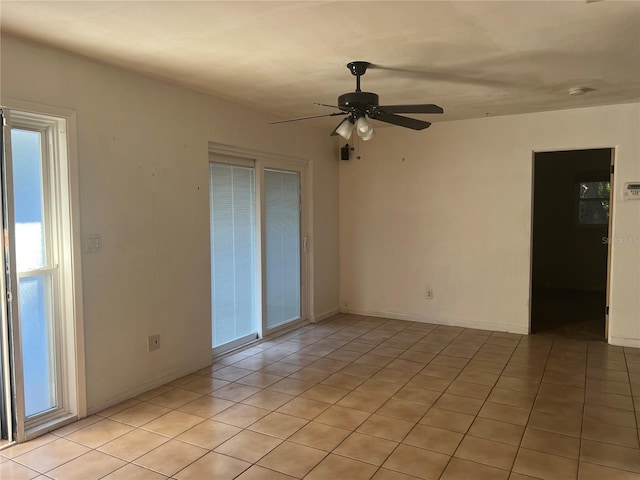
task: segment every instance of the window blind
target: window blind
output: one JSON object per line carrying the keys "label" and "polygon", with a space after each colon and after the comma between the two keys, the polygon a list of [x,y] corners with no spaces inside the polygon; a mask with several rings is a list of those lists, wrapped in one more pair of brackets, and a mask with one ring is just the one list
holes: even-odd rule
{"label": "window blind", "polygon": [[265,169],[265,212],[266,256],[266,321],[268,328],[299,318],[301,313],[300,214],[300,173]]}
{"label": "window blind", "polygon": [[253,168],[210,163],[210,202],[212,286],[213,348],[219,346],[256,332],[256,259],[255,176]]}

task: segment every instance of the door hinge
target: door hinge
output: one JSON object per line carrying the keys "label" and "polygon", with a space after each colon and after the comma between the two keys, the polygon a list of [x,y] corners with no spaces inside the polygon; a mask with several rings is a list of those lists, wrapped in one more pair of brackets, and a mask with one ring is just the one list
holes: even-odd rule
{"label": "door hinge", "polygon": [[7,299],[7,302],[10,303],[12,302],[12,292],[8,291],[6,295]]}
{"label": "door hinge", "polygon": [[614,169],[615,165],[613,164],[612,163],[610,170],[611,175],[615,174],[614,173],[615,167]]}
{"label": "door hinge", "polygon": [[606,309],[606,315],[609,315],[610,308],[607,304]]}

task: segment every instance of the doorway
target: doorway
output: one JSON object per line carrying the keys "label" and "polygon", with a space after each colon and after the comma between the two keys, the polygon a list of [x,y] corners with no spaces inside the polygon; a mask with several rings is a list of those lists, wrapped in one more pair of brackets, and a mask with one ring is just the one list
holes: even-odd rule
{"label": "doorway", "polygon": [[534,162],[532,268],[531,309],[531,333],[539,333],[590,340],[604,340],[608,337],[606,329],[609,246],[609,235],[611,206],[611,190],[613,175],[613,148],[535,153]]}

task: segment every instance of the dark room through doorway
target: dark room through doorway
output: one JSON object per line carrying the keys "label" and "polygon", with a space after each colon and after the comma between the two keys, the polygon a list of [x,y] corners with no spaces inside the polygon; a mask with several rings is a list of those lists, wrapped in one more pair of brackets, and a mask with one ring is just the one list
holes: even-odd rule
{"label": "dark room through doorway", "polygon": [[606,340],[606,331],[610,212],[611,208],[611,184],[613,176],[612,148],[534,153],[532,276],[531,301],[531,333],[541,333],[559,336],[592,340]]}

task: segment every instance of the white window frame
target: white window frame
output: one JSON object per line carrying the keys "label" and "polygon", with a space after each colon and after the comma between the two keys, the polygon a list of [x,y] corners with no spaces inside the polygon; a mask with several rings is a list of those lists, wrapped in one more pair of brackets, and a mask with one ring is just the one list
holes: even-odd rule
{"label": "white window frame", "polygon": [[10,249],[11,287],[12,329],[10,341],[13,349],[13,383],[16,415],[15,440],[23,442],[87,415],[81,265],[81,244],[79,222],[79,183],[78,179],[76,113],[71,110],[17,100],[3,99],[2,103],[8,123],[5,149],[9,158],[11,154],[10,129],[15,128],[42,131],[46,138],[43,147],[43,171],[44,195],[49,197],[51,207],[47,219],[56,225],[46,243],[53,257],[47,267],[56,269],[54,284],[54,294],[58,298],[54,313],[57,339],[58,385],[58,408],[26,418],[24,400],[22,359],[19,318],[18,277],[15,259],[15,225],[13,215],[13,196],[11,162],[7,161],[8,230]]}
{"label": "white window frame", "polygon": [[[311,320],[311,313],[313,309],[313,271],[312,212],[312,176],[311,161],[300,158],[225,145],[211,142],[209,146],[209,163],[227,163],[240,166],[251,166],[255,169],[256,201],[256,208],[257,270],[256,288],[258,292],[257,311],[260,316],[257,320],[259,338],[263,338],[295,328]],[[301,265],[301,315],[299,319],[268,328],[266,322],[266,306],[263,300],[266,296],[265,212],[263,207],[265,203],[264,170],[279,170],[300,173],[300,195],[301,209],[300,213]],[[222,353],[216,349],[214,355]],[[240,346],[234,343],[234,349]]]}
{"label": "white window frame", "polygon": [[[601,175],[596,172],[582,172],[576,175],[575,188],[576,193],[575,224],[580,228],[602,228],[609,225],[609,222],[611,214],[611,182],[609,178],[604,176],[609,174],[603,171]],[[604,202],[606,200],[609,204],[609,209],[607,215],[606,222],[596,223],[591,223],[583,222],[580,215],[582,205],[592,203]],[[582,198],[580,190],[583,183],[609,183],[610,187],[609,195],[605,197],[600,197]]]}
{"label": "white window frame", "polygon": [[[58,182],[59,172],[59,162],[56,155],[59,150],[56,129],[60,127],[57,122],[39,117],[33,117],[15,111],[11,118],[11,129],[17,129],[39,133],[41,141],[41,157],[42,195],[45,200],[43,214],[45,261],[43,267],[26,271],[16,271],[17,282],[24,278],[43,277],[48,284],[45,294],[54,297],[46,304],[51,306],[52,326],[52,351],[49,351],[51,361],[55,368],[56,383],[55,388],[56,407],[52,409],[25,418],[25,429],[28,430],[33,427],[52,420],[62,415],[68,402],[67,397],[68,373],[64,367],[65,363],[63,351],[64,342],[61,342],[63,326],[60,319],[65,318],[60,300],[63,287],[60,280],[60,258],[63,248],[60,224],[61,210]],[[15,290],[15,295],[19,297],[19,290]],[[18,318],[21,315],[18,304]]]}

